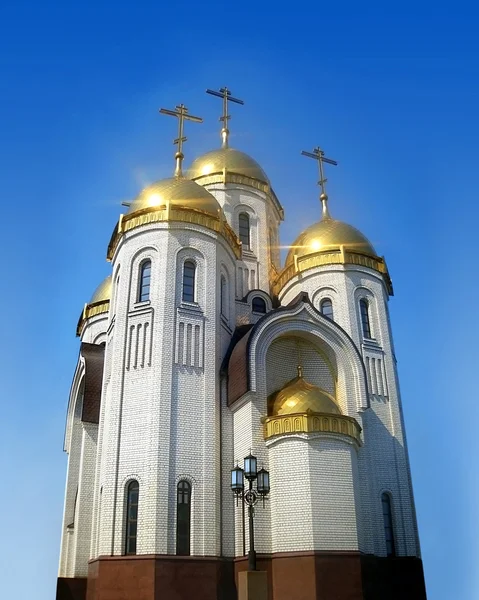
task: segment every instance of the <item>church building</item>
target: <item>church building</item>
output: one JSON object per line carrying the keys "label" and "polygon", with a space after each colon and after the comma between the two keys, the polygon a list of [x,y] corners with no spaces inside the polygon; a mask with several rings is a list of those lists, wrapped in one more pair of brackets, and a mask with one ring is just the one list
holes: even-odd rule
{"label": "church building", "polygon": [[[251,536],[242,495],[236,498],[231,488],[231,471],[252,453],[269,476],[270,493],[254,507],[254,542],[258,570],[267,573],[267,600],[425,600],[426,596],[388,302],[394,291],[386,263],[361,231],[331,215],[323,170],[335,164],[320,148],[302,154],[315,159],[320,175],[322,217],[299,234],[281,264],[279,228],[285,213],[266,173],[252,157],[229,146],[229,102],[243,104],[224,88],[211,94],[223,100],[221,146],[193,160],[187,169],[183,166],[184,125],[202,120],[189,114],[184,104],[161,112],[178,120],[174,176],[145,187],[119,217],[106,249],[111,271],[84,307],[75,331],[81,342],[68,404],[64,448],[68,459],[57,600],[236,600],[239,574],[247,570]],[[312,216],[317,201],[311,186]]]}

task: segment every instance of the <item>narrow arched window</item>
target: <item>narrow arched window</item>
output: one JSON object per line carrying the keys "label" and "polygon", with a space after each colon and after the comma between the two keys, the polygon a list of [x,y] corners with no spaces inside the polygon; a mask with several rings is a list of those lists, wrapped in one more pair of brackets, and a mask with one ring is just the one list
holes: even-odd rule
{"label": "narrow arched window", "polygon": [[248,213],[239,213],[239,237],[244,249],[250,249],[250,219]]}
{"label": "narrow arched window", "polygon": [[140,267],[139,290],[138,301],[143,302],[149,300],[150,296],[150,289],[151,267],[151,261],[147,260],[142,263]]}
{"label": "narrow arched window", "polygon": [[386,546],[386,550],[387,556],[395,556],[395,547],[393,525],[391,502],[391,496],[387,493],[383,493],[381,498],[382,502],[382,511],[383,515],[385,536]]}
{"label": "narrow arched window", "polygon": [[266,303],[264,299],[260,297],[254,297],[252,301],[252,311],[258,313],[262,313],[262,314],[266,313]]}
{"label": "narrow arched window", "polygon": [[362,328],[363,336],[366,338],[371,338],[371,332],[369,312],[369,305],[366,299],[360,299],[360,309]]}
{"label": "narrow arched window", "polygon": [[228,317],[228,310],[227,287],[227,283],[225,275],[221,275],[220,284],[220,307],[221,315]]}
{"label": "narrow arched window", "polygon": [[185,261],[183,268],[183,279],[182,296],[182,300],[188,302],[195,302],[195,288],[196,268],[196,264],[192,261]]}
{"label": "narrow arched window", "polygon": [[191,511],[191,486],[188,481],[183,480],[178,483],[177,490],[177,524],[176,547],[176,555],[190,555],[190,533]]}
{"label": "narrow arched window", "polygon": [[321,301],[320,306],[320,311],[323,315],[324,316],[332,320],[334,319],[332,300],[328,298],[326,298]]}
{"label": "narrow arched window", "polygon": [[137,533],[138,511],[139,489],[139,484],[135,479],[129,482],[127,489],[126,508],[126,524],[125,547],[125,554],[130,555],[136,554],[137,546]]}

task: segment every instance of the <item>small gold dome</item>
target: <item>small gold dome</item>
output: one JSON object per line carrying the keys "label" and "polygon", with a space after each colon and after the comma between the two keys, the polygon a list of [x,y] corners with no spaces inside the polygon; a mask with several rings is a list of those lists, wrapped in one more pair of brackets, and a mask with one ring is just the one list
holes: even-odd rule
{"label": "small gold dome", "polygon": [[111,299],[112,281],[112,276],[108,275],[96,289],[91,298],[89,304],[101,302],[105,302]]}
{"label": "small gold dome", "polygon": [[128,212],[130,214],[145,208],[156,207],[167,205],[179,206],[185,208],[190,208],[203,211],[218,217],[221,208],[215,197],[204,188],[193,181],[182,177],[174,177],[158,181],[143,189],[130,206]]}
{"label": "small gold dome", "polygon": [[304,380],[301,367],[298,367],[298,376],[287,383],[283,389],[271,395],[268,400],[268,404],[269,408],[268,412],[269,416],[278,416],[290,414],[310,412],[319,413],[342,414],[333,397],[325,391],[318,387],[309,383]]}
{"label": "small gold dome", "polygon": [[253,158],[242,152],[228,147],[208,152],[194,160],[186,175],[190,179],[195,180],[202,177],[222,173],[224,169],[228,172],[246,176],[252,179],[258,180],[269,185],[269,180],[265,173],[258,163]]}
{"label": "small gold dome", "polygon": [[301,257],[318,252],[336,250],[343,246],[348,250],[373,256],[376,256],[376,252],[370,242],[360,231],[348,224],[341,221],[330,218],[325,218],[306,229],[296,240],[293,244],[286,258],[286,267],[294,262],[294,256]]}

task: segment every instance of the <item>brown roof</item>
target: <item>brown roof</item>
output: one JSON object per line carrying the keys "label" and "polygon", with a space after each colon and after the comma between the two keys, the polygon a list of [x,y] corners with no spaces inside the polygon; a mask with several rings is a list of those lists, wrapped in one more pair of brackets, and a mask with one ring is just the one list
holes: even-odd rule
{"label": "brown roof", "polygon": [[80,353],[85,361],[84,394],[81,420],[86,422],[99,423],[99,419],[103,376],[105,345],[92,344],[81,342]]}

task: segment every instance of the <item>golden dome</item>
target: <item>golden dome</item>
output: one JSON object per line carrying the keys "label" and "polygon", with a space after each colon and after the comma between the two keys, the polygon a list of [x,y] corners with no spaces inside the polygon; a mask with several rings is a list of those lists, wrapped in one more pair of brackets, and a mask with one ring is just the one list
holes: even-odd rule
{"label": "golden dome", "polygon": [[301,233],[292,246],[286,258],[286,267],[294,262],[294,256],[301,257],[318,252],[325,251],[338,250],[342,245],[347,250],[373,256],[376,256],[375,250],[369,241],[359,230],[344,222],[330,218],[323,218],[322,220],[314,224]]}
{"label": "golden dome", "polygon": [[268,400],[269,410],[268,412],[270,416],[277,416],[307,412],[341,414],[341,412],[333,397],[325,391],[318,387],[309,383],[304,380],[301,367],[298,367],[298,376],[286,384],[284,388],[278,392],[272,394]]}
{"label": "golden dome", "polygon": [[252,179],[258,180],[269,185],[270,183],[268,178],[263,170],[255,160],[246,154],[232,148],[226,147],[211,151],[195,159],[185,175],[190,179],[195,180],[199,178],[216,174],[222,174],[224,169],[228,172],[245,176]]}
{"label": "golden dome", "polygon": [[206,212],[218,217],[221,208],[215,197],[204,188],[193,181],[182,177],[174,177],[158,181],[143,189],[129,207],[128,214],[130,214],[143,209],[168,205],[179,206],[183,208],[190,208]]}
{"label": "golden dome", "polygon": [[108,275],[96,289],[91,298],[89,304],[100,302],[105,302],[111,300],[112,276]]}

